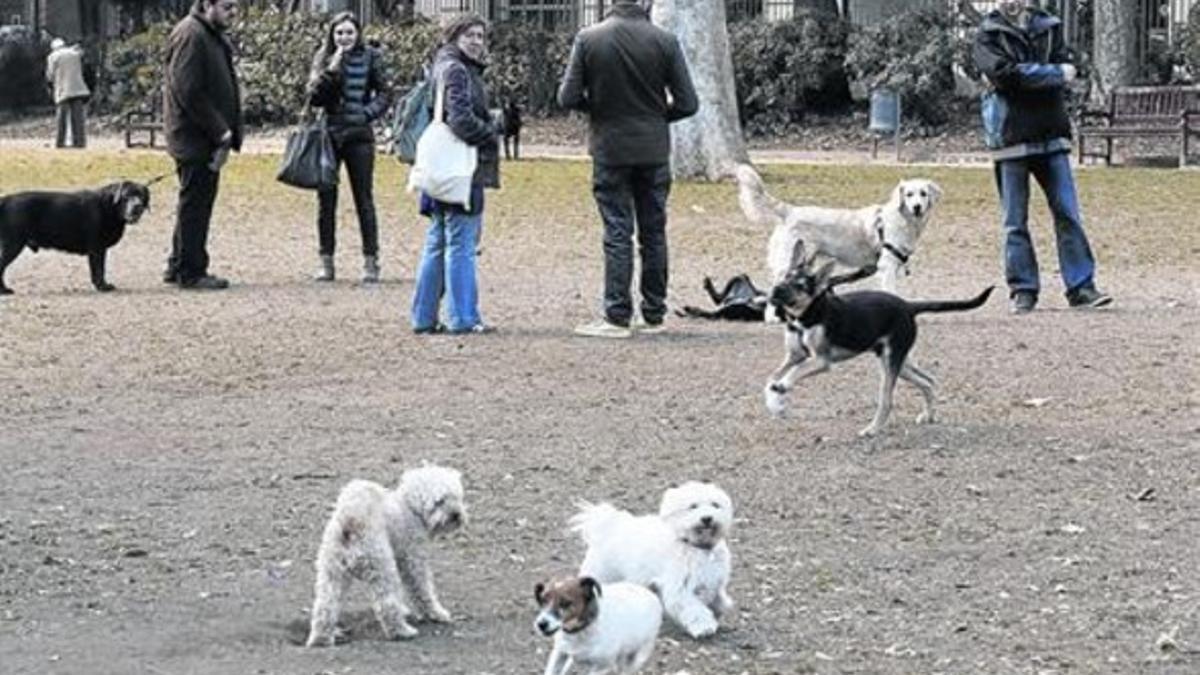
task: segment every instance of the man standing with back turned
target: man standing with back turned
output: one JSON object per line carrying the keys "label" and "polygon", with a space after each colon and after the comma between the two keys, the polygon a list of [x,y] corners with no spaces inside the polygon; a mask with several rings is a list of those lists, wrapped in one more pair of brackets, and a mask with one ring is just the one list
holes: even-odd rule
{"label": "man standing with back turned", "polygon": [[591,337],[631,338],[633,257],[632,238],[636,226],[641,262],[641,333],[661,333],[667,308],[668,257],[665,208],[671,184],[669,123],[695,114],[699,105],[680,45],[674,36],[652,24],[645,9],[631,0],[617,0],[604,21],[577,34],[558,95],[559,105],[587,113],[590,123],[590,151],[593,158],[593,194],[604,223],[605,280],[604,318],[575,327],[575,334]]}
{"label": "man standing with back turned", "polygon": [[231,150],[239,150],[243,137],[238,83],[232,62],[232,47],[224,34],[236,17],[239,0],[196,0],[189,14],[175,26],[169,39],[163,93],[164,127],[169,152],[175,160],[180,187],[176,226],[164,281],[179,284],[180,288],[217,290],[227,288],[228,280],[208,274],[207,237],[219,181],[219,173]]}

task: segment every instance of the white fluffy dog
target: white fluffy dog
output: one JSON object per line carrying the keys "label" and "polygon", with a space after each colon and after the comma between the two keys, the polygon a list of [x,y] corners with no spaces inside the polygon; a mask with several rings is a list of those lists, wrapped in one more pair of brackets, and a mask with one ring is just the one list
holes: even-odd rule
{"label": "white fluffy dog", "polygon": [[637,673],[650,658],[662,620],[662,606],[658,598],[644,586],[623,581],[602,586],[591,577],[572,577],[536,584],[535,597],[541,609],[535,622],[536,628],[544,635],[554,635],[554,645],[545,669],[545,675],[563,675],[575,664],[591,673],[611,673],[622,675]]}
{"label": "white fluffy dog", "polygon": [[437,622],[450,622],[451,616],[438,600],[427,558],[426,544],[430,537],[455,530],[465,523],[466,514],[460,473],[454,469],[428,466],[404,472],[398,487],[390,492],[379,484],[363,480],[350,481],[342,490],[324,532],[316,560],[315,592],[308,646],[334,646],[342,597],[353,579],[361,580],[369,587],[375,615],[388,639],[411,638],[419,632],[406,621],[412,613],[405,601],[410,598],[418,607],[417,617]]}
{"label": "white fluffy dog", "polygon": [[768,243],[768,263],[772,284],[779,284],[791,268],[792,254],[798,240],[804,241],[810,253],[830,259],[854,269],[876,269],[881,290],[896,294],[898,273],[908,267],[908,262],[943,192],[935,182],[925,179],[902,180],[892,191],[886,202],[855,209],[840,209],[788,204],[767,193],[759,174],[749,164],[739,164],[735,172],[739,187],[739,202],[746,217],[753,221],[775,226]]}
{"label": "white fluffy dog", "polygon": [[571,529],[581,535],[588,548],[580,570],[580,575],[591,577],[602,583],[629,581],[650,587],[658,593],[667,614],[695,639],[717,632],[719,618],[734,606],[727,592],[731,566],[731,554],[725,539],[732,523],[733,507],[729,496],[717,486],[708,483],[688,482],[664,491],[658,515],[635,516],[606,503],[595,505],[583,503],[580,512],[570,520]]}

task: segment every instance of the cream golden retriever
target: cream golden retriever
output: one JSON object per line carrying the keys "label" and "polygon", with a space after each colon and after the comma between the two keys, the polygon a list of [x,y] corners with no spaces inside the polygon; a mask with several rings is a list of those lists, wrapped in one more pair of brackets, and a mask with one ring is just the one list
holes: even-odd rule
{"label": "cream golden retriever", "polygon": [[850,268],[876,270],[881,290],[896,294],[898,273],[907,267],[909,259],[942,194],[942,190],[935,182],[925,179],[902,180],[894,189],[886,202],[855,209],[840,209],[788,204],[767,193],[758,172],[748,164],[740,164],[735,173],[739,186],[739,203],[746,216],[754,222],[775,225],[768,243],[768,262],[772,284],[779,284],[788,273],[797,241],[803,241],[812,255],[834,260]]}

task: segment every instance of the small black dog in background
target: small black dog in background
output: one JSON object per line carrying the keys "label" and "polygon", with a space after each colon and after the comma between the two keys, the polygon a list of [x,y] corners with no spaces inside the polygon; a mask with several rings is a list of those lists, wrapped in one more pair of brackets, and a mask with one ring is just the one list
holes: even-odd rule
{"label": "small black dog in background", "polygon": [[116,288],[107,282],[105,275],[106,251],[122,239],[126,226],[137,222],[150,205],[150,192],[147,184],[126,181],[107,185],[98,189],[73,192],[28,191],[0,197],[0,296],[13,293],[4,283],[4,272],[26,246],[36,253],[40,247],[88,256],[91,280],[96,289],[105,293]]}
{"label": "small black dog in background", "polygon": [[514,100],[509,100],[504,102],[502,109],[502,120],[503,142],[505,159],[519,159],[520,131],[523,126],[520,105]]}

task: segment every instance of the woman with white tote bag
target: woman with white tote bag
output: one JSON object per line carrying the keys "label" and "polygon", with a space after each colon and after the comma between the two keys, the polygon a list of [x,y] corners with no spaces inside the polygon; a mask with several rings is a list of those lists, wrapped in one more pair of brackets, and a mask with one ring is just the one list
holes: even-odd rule
{"label": "woman with white tote bag", "polygon": [[[459,203],[464,191],[435,189],[432,183],[426,183],[441,196],[436,198],[423,190],[420,199],[420,210],[430,221],[418,269],[410,319],[413,331],[418,334],[451,333],[476,334],[493,332],[494,328],[483,321],[479,311],[476,254],[484,207],[484,188],[499,188],[498,128],[489,111],[488,95],[482,77],[485,66],[487,22],[479,15],[467,14],[457,17],[442,30],[443,43],[434,58],[432,73],[437,93],[434,113],[458,139],[475,150],[476,164],[465,203]],[[423,165],[419,143],[412,184],[418,188],[428,176],[417,170],[417,166],[430,166],[430,156]],[[444,138],[431,145],[424,135],[445,133],[434,121],[421,138],[427,148],[446,144]],[[443,296],[446,300],[446,324],[439,321],[439,310]]]}

